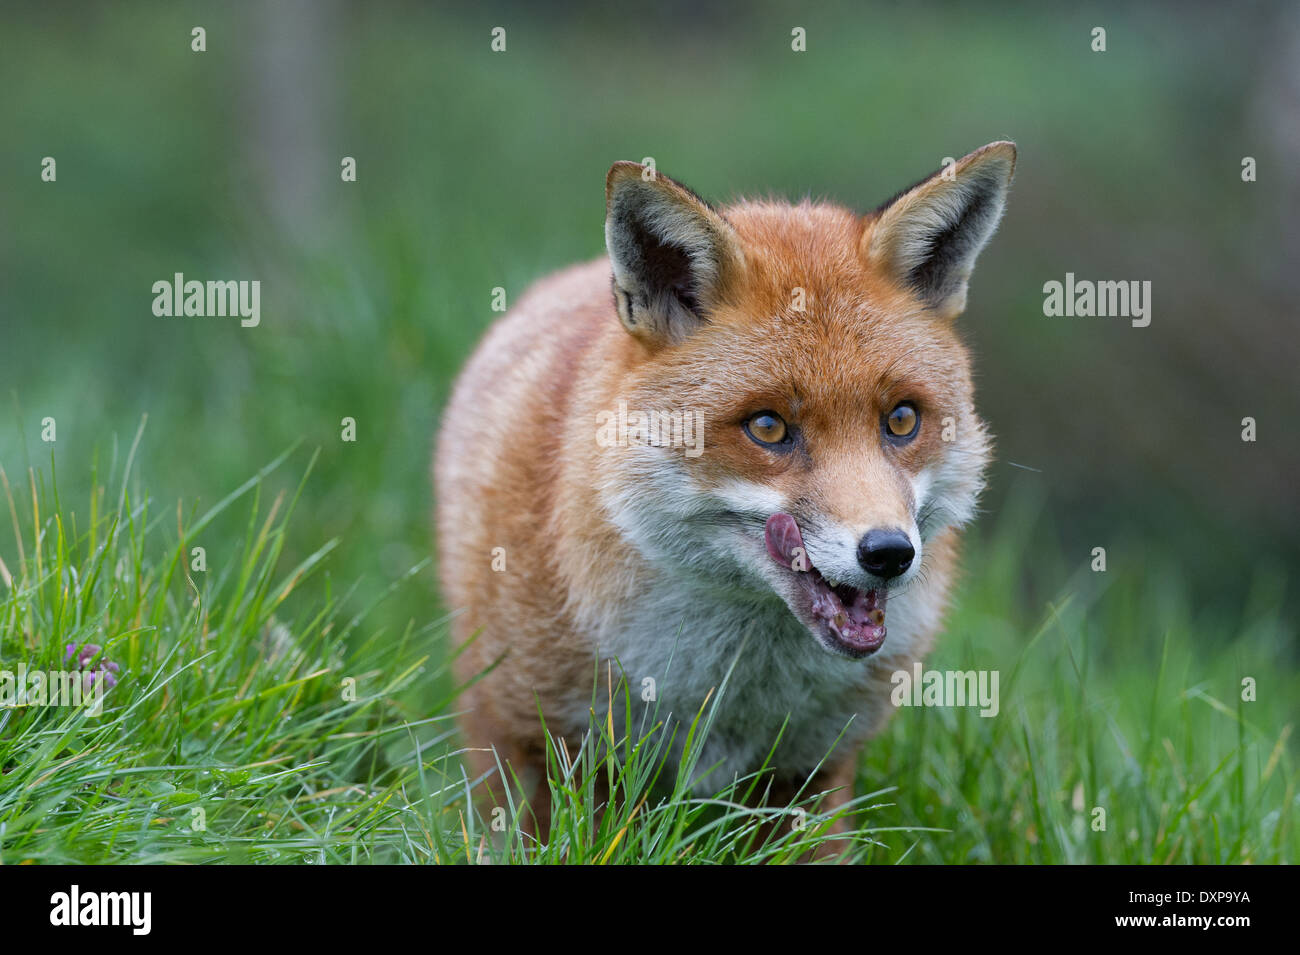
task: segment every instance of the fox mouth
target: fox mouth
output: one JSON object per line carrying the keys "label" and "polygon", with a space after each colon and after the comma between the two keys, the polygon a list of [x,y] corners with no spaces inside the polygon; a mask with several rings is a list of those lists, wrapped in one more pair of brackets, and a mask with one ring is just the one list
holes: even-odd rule
{"label": "fox mouth", "polygon": [[832,584],[811,564],[796,520],[786,513],[777,513],[768,518],[765,527],[765,542],[768,553],[775,562],[794,574],[800,592],[806,604],[802,609],[811,622],[804,620],[829,650],[857,659],[870,655],[880,648],[886,638],[885,615],[886,593],[880,589],[860,590],[846,584]]}

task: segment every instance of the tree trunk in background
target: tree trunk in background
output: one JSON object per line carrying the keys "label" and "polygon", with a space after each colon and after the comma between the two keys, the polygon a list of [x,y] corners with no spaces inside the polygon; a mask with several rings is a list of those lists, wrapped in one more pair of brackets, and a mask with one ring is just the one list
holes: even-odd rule
{"label": "tree trunk in background", "polygon": [[337,116],[336,49],[339,9],[335,0],[257,0],[247,12],[247,69],[243,75],[244,95],[253,126],[244,141],[261,195],[261,206],[273,227],[280,230],[283,238],[301,244],[313,245],[322,219],[322,190],[339,175],[340,156],[332,147]]}
{"label": "tree trunk in background", "polygon": [[[1268,35],[1272,38],[1263,52],[1264,60],[1251,106],[1248,127],[1252,135],[1252,142],[1264,147],[1259,149],[1258,187],[1269,190],[1273,198],[1272,205],[1278,254],[1270,259],[1277,265],[1271,277],[1288,291],[1295,291],[1300,284],[1300,273],[1294,267],[1300,260],[1300,224],[1296,220],[1296,210],[1300,208],[1300,118],[1300,6],[1289,5],[1276,16]],[[1254,146],[1243,144],[1243,155],[1250,155]]]}

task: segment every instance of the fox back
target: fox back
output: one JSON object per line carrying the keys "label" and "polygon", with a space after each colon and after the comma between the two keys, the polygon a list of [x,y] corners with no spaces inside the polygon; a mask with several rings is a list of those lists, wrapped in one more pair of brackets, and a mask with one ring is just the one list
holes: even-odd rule
{"label": "fox back", "polygon": [[458,642],[470,642],[457,665],[466,684],[463,725],[481,774],[508,761],[527,787],[539,786],[545,767],[544,729],[575,743],[590,723],[595,675],[624,674],[633,689],[651,685],[659,719],[691,721],[710,700],[714,718],[698,766],[712,768],[704,789],[758,769],[780,735],[771,763],[779,776],[801,781],[817,768],[851,778],[855,746],[882,726],[890,711],[890,675],[924,657],[940,626],[956,567],[959,531],[974,513],[991,447],[975,409],[969,358],[955,327],[975,259],[996,229],[1016,162],[1012,143],[986,145],[865,216],[832,204],[748,202],[715,209],[683,186],[637,163],[616,163],[606,179],[606,257],[541,280],[490,331],[461,375],[445,413],[435,465],[440,571]]}

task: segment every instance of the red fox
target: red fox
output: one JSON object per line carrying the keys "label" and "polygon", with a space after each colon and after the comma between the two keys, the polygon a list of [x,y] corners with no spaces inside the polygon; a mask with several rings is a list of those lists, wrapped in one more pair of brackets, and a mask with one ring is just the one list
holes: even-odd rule
{"label": "red fox", "polygon": [[649,166],[618,161],[606,176],[606,257],[541,279],[490,331],[460,376],[444,418],[434,465],[441,578],[458,642],[472,641],[456,663],[466,690],[462,725],[479,775],[506,764],[524,787],[544,836],[548,819],[545,732],[575,744],[590,725],[594,674],[623,673],[634,691],[653,684],[659,717],[689,723],[727,678],[697,764],[712,791],[767,764],[776,771],[771,801],[811,780],[807,793],[833,790],[822,806],[833,810],[850,798],[857,748],[888,719],[892,673],[925,657],[941,624],[955,569],[960,528],[972,518],[992,444],[974,406],[969,357],[954,327],[974,263],[999,223],[1017,157],[1013,142],[993,142],[937,172],[865,216],[830,203],[747,201],[717,208]]}

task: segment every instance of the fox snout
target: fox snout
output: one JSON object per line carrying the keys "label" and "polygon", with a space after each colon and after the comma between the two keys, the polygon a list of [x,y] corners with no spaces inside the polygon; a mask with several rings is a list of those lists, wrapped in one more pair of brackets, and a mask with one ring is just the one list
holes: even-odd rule
{"label": "fox snout", "polygon": [[810,545],[814,550],[814,559],[821,559],[824,571],[834,579],[862,586],[883,586],[897,580],[919,562],[922,544],[916,517],[927,483],[888,461],[882,453],[865,445],[856,444],[830,457],[809,478],[813,486],[802,510],[808,524]]}
{"label": "fox snout", "polygon": [[868,573],[886,580],[894,579],[909,570],[916,553],[910,538],[905,532],[896,529],[882,530],[868,531],[860,540],[857,551],[858,562]]}
{"label": "fox snout", "polygon": [[831,580],[860,587],[892,589],[910,579],[908,575],[920,563],[922,546],[919,536],[894,522],[871,525],[863,533],[860,525],[810,517],[805,520],[809,556]]}

